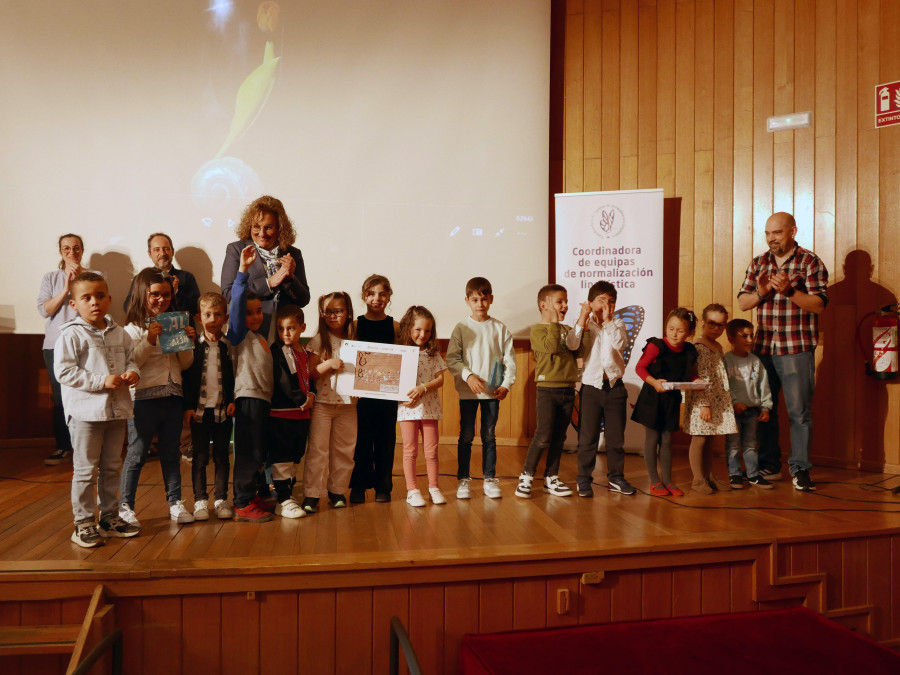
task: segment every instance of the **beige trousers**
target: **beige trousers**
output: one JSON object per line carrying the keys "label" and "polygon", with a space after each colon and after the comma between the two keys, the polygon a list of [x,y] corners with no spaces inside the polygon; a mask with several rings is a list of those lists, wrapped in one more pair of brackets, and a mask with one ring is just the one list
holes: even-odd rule
{"label": "beige trousers", "polygon": [[349,487],[350,478],[354,464],[354,453],[357,435],[357,421],[356,404],[332,404],[316,402],[312,412],[308,448],[305,460],[304,481],[304,497],[323,498],[327,492],[344,495]]}

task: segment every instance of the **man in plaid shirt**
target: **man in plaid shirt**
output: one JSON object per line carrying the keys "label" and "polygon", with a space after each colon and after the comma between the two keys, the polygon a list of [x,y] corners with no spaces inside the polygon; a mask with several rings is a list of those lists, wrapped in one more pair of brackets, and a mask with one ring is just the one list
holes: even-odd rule
{"label": "man in plaid shirt", "polygon": [[812,399],[815,381],[815,350],[818,338],[818,315],[827,305],[828,270],[815,254],[799,246],[795,240],[797,226],[792,214],[781,212],[772,215],[766,222],[765,233],[769,251],[752,259],[738,295],[738,305],[743,312],[757,307],[757,331],[754,349],[766,368],[774,402],[769,422],[759,424],[759,456],[760,474],[770,480],[781,479],[781,454],[777,410],[779,392],[783,390],[790,420],[791,448],[789,467],[795,489],[802,491],[816,490],[815,484],[810,477],[809,451],[812,437]]}

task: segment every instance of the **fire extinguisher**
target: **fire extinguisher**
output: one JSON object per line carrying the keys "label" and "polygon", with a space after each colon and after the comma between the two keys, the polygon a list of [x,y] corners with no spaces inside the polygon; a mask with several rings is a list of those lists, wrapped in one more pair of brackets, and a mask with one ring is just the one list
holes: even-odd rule
{"label": "fire extinguisher", "polygon": [[900,370],[900,346],[898,338],[900,331],[900,320],[898,320],[898,304],[884,306],[877,312],[873,312],[863,317],[857,328],[857,338],[862,350],[862,342],[859,330],[866,319],[874,314],[876,317],[872,323],[872,362],[866,361],[866,374],[873,376],[877,380],[891,380],[896,379]]}

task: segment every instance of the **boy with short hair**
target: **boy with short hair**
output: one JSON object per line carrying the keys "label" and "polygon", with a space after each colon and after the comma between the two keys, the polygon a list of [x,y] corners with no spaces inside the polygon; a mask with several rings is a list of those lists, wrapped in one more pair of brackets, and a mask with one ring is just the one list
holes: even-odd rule
{"label": "boy with short hair", "polygon": [[267,433],[268,453],[267,464],[273,468],[273,481],[278,503],[275,514],[287,518],[302,518],[307,513],[292,495],[295,478],[295,465],[299,463],[305,453],[315,395],[311,388],[312,381],[309,374],[309,356],[300,343],[300,338],[306,327],[302,308],[295,305],[283,305],[278,308],[275,319],[278,338],[271,345],[273,363],[274,385]]}
{"label": "boy with short hair", "polygon": [[[78,317],[62,325],[54,349],[54,373],[61,386],[63,402],[73,446],[73,472],[71,497],[75,527],[71,539],[74,544],[88,548],[103,544],[104,537],[134,537],[140,529],[118,517],[118,488],[122,463],[121,453],[127,431],[127,420],[133,417],[133,406],[129,388],[139,383],[140,373],[133,356],[133,342],[130,336],[107,315],[111,300],[105,279],[95,272],[81,272],[70,283],[70,304],[78,313]],[[99,527],[95,518],[93,486],[96,476],[100,514]]]}
{"label": "boy with short hair", "polygon": [[[471,311],[471,316],[456,325],[451,335],[445,363],[452,374],[459,397],[460,415],[460,432],[458,444],[458,480],[457,499],[470,498],[470,459],[475,430],[475,418],[480,408],[481,416],[480,433],[482,444],[483,493],[494,500],[502,496],[498,480],[495,476],[497,455],[495,429],[499,413],[499,402],[505,398],[516,377],[516,366],[512,334],[504,324],[488,315],[493,299],[491,283],[485,278],[476,276],[467,282],[465,300]],[[502,361],[502,379],[499,385],[491,385],[490,379]]]}
{"label": "boy with short hair", "polygon": [[605,429],[608,490],[631,496],[637,491],[624,477],[624,433],[627,417],[628,395],[622,378],[625,370],[623,351],[628,342],[624,321],[614,315],[617,293],[615,286],[609,282],[600,280],[589,288],[588,303],[582,303],[579,317],[574,328],[567,336],[567,346],[573,350],[581,348],[580,354],[584,361],[580,402],[577,461],[578,465],[577,492],[580,497],[593,497],[592,485],[600,431]]}
{"label": "boy with short hair", "polygon": [[527,498],[531,497],[533,477],[542,454],[547,448],[547,456],[544,479],[544,490],[555,496],[571,497],[572,491],[558,476],[561,455],[574,404],[577,374],[576,353],[567,347],[567,337],[570,327],[561,323],[568,309],[566,289],[562,285],[550,284],[541,288],[538,294],[538,304],[542,321],[531,328],[531,346],[536,359],[535,378],[537,385],[536,407],[537,415],[537,427],[526,457],[525,463],[515,494],[520,497]]}
{"label": "boy with short hair", "polygon": [[264,499],[256,494],[265,457],[265,440],[274,383],[271,351],[266,340],[259,332],[264,320],[260,297],[248,291],[249,269],[258,255],[253,244],[241,250],[239,268],[232,290],[227,337],[232,346],[232,359],[235,377],[234,392],[235,419],[234,426],[234,517],[236,521],[260,523],[272,520],[272,511]]}
{"label": "boy with short hair", "polygon": [[222,332],[228,320],[226,299],[220,293],[208,292],[199,297],[196,319],[202,330],[194,346],[194,359],[190,368],[183,373],[184,421],[191,431],[193,452],[192,473],[194,497],[194,520],[208,520],[209,515],[206,471],[209,459],[211,441],[215,468],[214,491],[215,497],[214,508],[217,518],[230,520],[234,515],[227,498],[230,464],[229,449],[233,425],[235,380],[229,342]]}
{"label": "boy with short hair", "polygon": [[755,342],[753,324],[747,320],[738,318],[729,322],[725,329],[732,349],[724,355],[738,433],[726,435],[726,447],[730,486],[733,490],[743,488],[740,460],[742,450],[748,480],[751,485],[766,489],[774,488],[773,484],[760,474],[758,464],[757,423],[768,421],[773,402],[766,371],[759,357],[751,351]]}

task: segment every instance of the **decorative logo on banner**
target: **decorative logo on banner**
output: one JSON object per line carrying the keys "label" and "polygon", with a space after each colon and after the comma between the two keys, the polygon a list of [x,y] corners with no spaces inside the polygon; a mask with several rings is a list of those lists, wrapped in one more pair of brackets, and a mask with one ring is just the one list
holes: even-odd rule
{"label": "decorative logo on banner", "polygon": [[592,216],[591,223],[592,228],[597,235],[603,238],[609,238],[618,236],[624,227],[625,223],[625,216],[622,210],[614,205],[608,204],[597,209]]}
{"label": "decorative logo on banner", "polygon": [[900,81],[893,82],[877,85],[875,89],[876,99],[876,127],[882,127],[891,125],[900,124]]}

